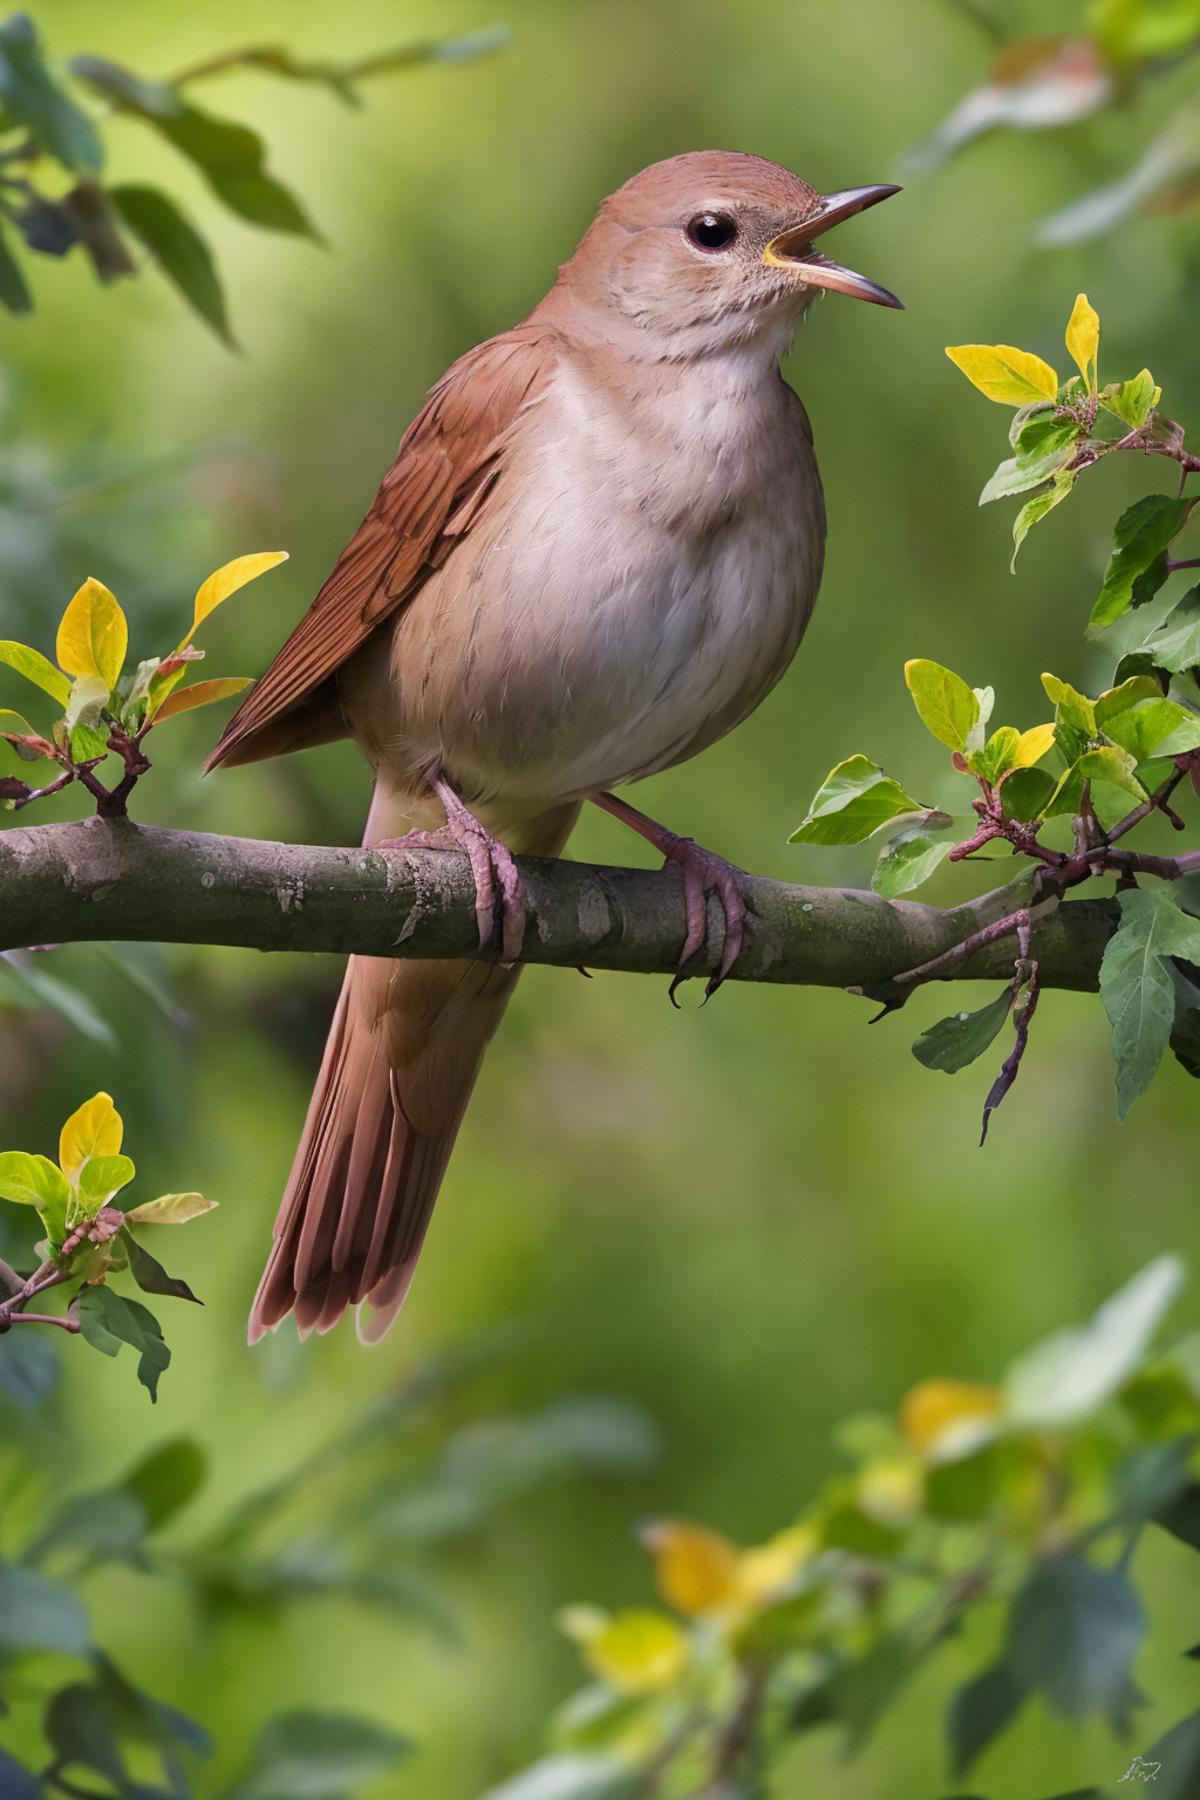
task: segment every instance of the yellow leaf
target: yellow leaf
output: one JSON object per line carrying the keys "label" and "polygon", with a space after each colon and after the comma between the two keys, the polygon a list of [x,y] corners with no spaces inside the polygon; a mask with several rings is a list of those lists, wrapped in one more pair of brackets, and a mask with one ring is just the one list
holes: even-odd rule
{"label": "yellow leaf", "polygon": [[964,1448],[972,1440],[988,1435],[988,1428],[1000,1413],[1002,1402],[1000,1390],[994,1386],[949,1379],[932,1379],[918,1384],[905,1395],[900,1408],[900,1426],[906,1440],[913,1450],[924,1456],[943,1456],[952,1448]]}
{"label": "yellow leaf", "polygon": [[898,1526],[910,1522],[920,1510],[924,1497],[924,1480],[920,1466],[915,1461],[900,1457],[877,1458],[866,1465],[857,1476],[855,1497],[860,1510],[879,1525]]}
{"label": "yellow leaf", "polygon": [[1092,392],[1097,392],[1098,380],[1097,373],[1100,324],[1099,316],[1084,294],[1077,295],[1065,334],[1065,345]]}
{"label": "yellow leaf", "polygon": [[736,1598],[737,1549],[727,1538],[707,1528],[685,1522],[653,1521],[638,1532],[642,1543],[654,1555],[656,1583],[663,1600],[688,1617],[718,1610]]}
{"label": "yellow leaf", "polygon": [[946,354],[977,388],[992,400],[1017,407],[1041,400],[1055,400],[1059,386],[1057,373],[1037,355],[1006,345],[961,345],[946,347]]}
{"label": "yellow leaf", "polygon": [[1012,768],[1024,768],[1033,766],[1047,753],[1054,743],[1055,725],[1051,723],[1031,728],[1020,734]]}
{"label": "yellow leaf", "polygon": [[597,1632],[584,1642],[583,1657],[591,1672],[617,1691],[634,1695],[656,1692],[673,1685],[687,1665],[690,1653],[689,1641],[682,1628],[666,1615],[648,1610],[631,1609],[611,1615]]}
{"label": "yellow leaf", "polygon": [[109,1094],[103,1091],[96,1094],[73,1113],[60,1130],[59,1163],[69,1181],[76,1182],[84,1165],[93,1157],[114,1156],[120,1151],[123,1137],[123,1122]]}
{"label": "yellow leaf", "polygon": [[198,589],[195,598],[192,624],[180,647],[186,645],[204,619],[237,590],[288,558],[288,552],[272,551],[244,555],[229,562],[212,573]]}
{"label": "yellow leaf", "polygon": [[736,1571],[737,1597],[742,1603],[752,1606],[763,1604],[788,1585],[819,1548],[818,1535],[808,1526],[796,1526],[778,1533],[764,1544],[746,1549],[739,1558]]}
{"label": "yellow leaf", "polygon": [[211,678],[171,692],[151,715],[156,724],[185,711],[219,701],[241,692],[250,685],[250,678]]}
{"label": "yellow leaf", "polygon": [[123,611],[113,594],[101,583],[90,576],[76,592],[62,617],[57,632],[56,655],[60,668],[74,677],[99,677],[111,691],[121,673],[128,644],[128,625]]}

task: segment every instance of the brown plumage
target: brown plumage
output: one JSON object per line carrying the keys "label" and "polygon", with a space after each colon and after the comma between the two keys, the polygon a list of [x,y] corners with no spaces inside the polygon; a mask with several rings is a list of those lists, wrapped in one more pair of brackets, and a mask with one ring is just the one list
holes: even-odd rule
{"label": "brown plumage", "polygon": [[[450,841],[472,853],[483,938],[500,908],[506,957],[518,953],[523,911],[511,853],[558,854],[586,797],[597,799],[660,846],[684,870],[689,956],[703,939],[705,888],[718,889],[728,925],[719,981],[739,949],[743,910],[735,873],[603,791],[691,756],[747,716],[788,666],[810,613],[820,575],[825,522],[807,418],[778,368],[801,314],[821,287],[896,306],[893,297],[812,249],[819,232],[895,190],[862,188],[824,200],[790,172],[756,158],[707,151],[653,166],[612,195],[544,301],[518,327],[468,352],[430,393],[366,517],[308,612],[230,723],[208,764],[245,762],[352,734],[373,765],[377,784],[365,841]],[[368,1301],[362,1336],[378,1338],[401,1306],[471,1086],[518,973],[509,964],[437,964],[352,958],[250,1324],[254,1337],[294,1310],[301,1329],[328,1329],[349,1304]]]}

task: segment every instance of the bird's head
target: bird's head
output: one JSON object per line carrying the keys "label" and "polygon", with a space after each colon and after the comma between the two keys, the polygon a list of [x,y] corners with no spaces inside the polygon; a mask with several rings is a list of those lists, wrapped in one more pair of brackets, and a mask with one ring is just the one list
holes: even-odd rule
{"label": "bird's head", "polygon": [[824,196],[782,166],[751,155],[711,151],[680,155],[642,170],[605,201],[595,222],[561,273],[560,283],[588,307],[645,333],[651,355],[694,355],[759,338],[786,338],[816,294],[825,289],[897,309],[903,304],[885,288],[828,258],[816,243],[831,227],[900,191],[893,185],[859,187]]}

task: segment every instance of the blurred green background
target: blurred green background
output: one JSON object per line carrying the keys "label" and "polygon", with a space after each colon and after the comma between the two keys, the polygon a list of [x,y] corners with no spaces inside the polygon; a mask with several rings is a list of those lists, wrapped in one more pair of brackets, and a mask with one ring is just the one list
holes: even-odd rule
{"label": "blurred green background", "polygon": [[[406,1313],[380,1350],[364,1352],[351,1331],[247,1351],[243,1331],[339,978],[335,961],[215,950],[140,954],[190,1020],[172,1025],[93,949],[48,961],[114,1019],[120,1050],[108,1057],[46,1013],[0,1010],[0,1143],[50,1150],[61,1117],[100,1084],[114,1089],[149,1193],[195,1186],[222,1203],[173,1258],[208,1304],[165,1316],[176,1358],[153,1413],[126,1366],[69,1354],[63,1392],[37,1427],[49,1483],[84,1489],[109,1481],[144,1447],[181,1430],[206,1444],[214,1471],[195,1522],[294,1463],[435,1351],[517,1318],[524,1334],[451,1404],[464,1418],[586,1392],[631,1396],[660,1423],[662,1456],[633,1480],[578,1478],[512,1504],[434,1559],[461,1627],[457,1645],[335,1600],[210,1618],[163,1582],[107,1572],[92,1597],[121,1666],[214,1729],[226,1778],[269,1713],[308,1701],[360,1709],[419,1738],[421,1760],[377,1793],[468,1800],[537,1753],[546,1714],[577,1682],[576,1654],[550,1624],[565,1601],[647,1599],[650,1572],[629,1528],[645,1512],[689,1514],[751,1541],[784,1524],[835,1460],[831,1426],[934,1372],[989,1379],[1034,1335],[1077,1317],[1163,1249],[1199,1263],[1200,1224],[1183,1200],[1194,1159],[1194,1088],[1173,1064],[1119,1129],[1104,1020],[1093,997],[1046,996],[1027,1065],[983,1152],[975,1148],[986,1063],[950,1084],[912,1060],[910,1040],[947,1009],[943,990],[868,1031],[865,1004],[834,993],[727,987],[713,1006],[672,1011],[660,981],[529,971],[472,1104]],[[223,351],[154,276],[101,291],[79,261],[35,264],[37,315],[1,325],[0,633],[44,645],[72,590],[91,572],[117,591],[146,654],[161,648],[208,569],[248,549],[285,546],[293,560],[220,614],[205,635],[210,671],[258,673],[310,599],[366,505],[424,391],[458,353],[514,321],[539,298],[605,194],[641,165],[688,148],[744,148],[789,164],[822,190],[890,178],[901,155],[977,79],[989,46],[968,13],[943,0],[851,0],[837,8],[777,0],[542,0],[214,1],[194,9],[58,1],[33,9],[54,53],[94,50],[155,75],[256,39],[318,55],[507,22],[511,46],[477,62],[378,80],[358,115],[320,93],[239,73],[201,96],[213,110],[253,120],[328,240],[328,249],[244,229],[217,210],[192,170],[132,122],[109,130],[115,173],[163,181],[216,242],[243,356]],[[1152,367],[1175,417],[1200,417],[1196,228],[1149,218],[1075,250],[1032,250],[1030,220],[1129,163],[1162,96],[1055,135],[992,138],[839,236],[838,254],[900,292],[904,315],[829,300],[816,307],[787,368],[813,419],[831,516],[827,575],[814,623],[789,677],[736,737],[637,793],[648,811],[761,874],[865,885],[874,851],[799,850],[784,842],[830,763],[863,749],[936,803],[946,778],[902,687],[902,660],[929,655],[998,690],[1000,715],[1028,726],[1042,718],[1041,665],[1085,686],[1107,674],[1081,637],[1114,514],[1148,485],[1144,468],[1106,467],[1030,542],[1015,580],[1007,571],[1011,508],[974,509],[1000,448],[998,422],[941,354],[947,341],[1012,341],[1062,362],[1060,327],[1081,286],[1100,309],[1111,368]],[[366,810],[368,776],[347,746],[199,780],[215,725],[207,714],[166,734],[133,810],[143,820],[303,841],[354,842]],[[979,1653],[951,1647],[849,1767],[829,1733],[805,1737],[779,1775],[784,1800],[901,1800],[945,1791],[940,1707]],[[1067,1731],[1037,1705],[980,1767],[981,1790],[1013,1797],[1116,1780],[1126,1759],[1101,1728]],[[1162,1539],[1140,1551],[1153,1614],[1139,1734],[1148,1740],[1195,1702],[1184,1550]],[[584,819],[572,851],[595,860],[640,860],[635,839],[598,814]],[[0,1504],[28,1505],[28,1477],[9,1437]],[[1075,22],[1065,6],[1004,10],[1013,27]],[[946,873],[928,897],[947,901],[979,884],[964,871]]]}

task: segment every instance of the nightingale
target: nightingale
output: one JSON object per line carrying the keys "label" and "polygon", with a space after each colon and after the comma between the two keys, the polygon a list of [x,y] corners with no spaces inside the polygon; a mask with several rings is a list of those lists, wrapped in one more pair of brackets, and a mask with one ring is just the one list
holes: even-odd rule
{"label": "nightingale", "polygon": [[364,842],[381,847],[447,845],[467,851],[474,874],[481,948],[499,931],[500,963],[351,958],[250,1322],[251,1341],[294,1312],[300,1332],[327,1330],[356,1302],[363,1341],[381,1338],[403,1303],[471,1087],[516,980],[525,910],[513,854],[560,854],[584,801],[595,801],[649,840],[682,872],[687,924],[681,972],[705,945],[707,895],[717,893],[725,936],[710,991],[731,969],[747,923],[738,870],[657,824],[609,791],[693,756],[745,719],[788,668],[814,605],[824,555],[825,511],[807,414],[779,370],[806,307],[826,289],[895,308],[896,297],[815,248],[821,233],[898,191],[873,185],[823,196],[787,169],[752,155],[710,151],[680,155],[643,170],[610,196],[546,296],[519,325],[467,352],[428,394],[367,514],[308,611],[232,719],[206,766],[243,763],[352,736],[375,772]]}

